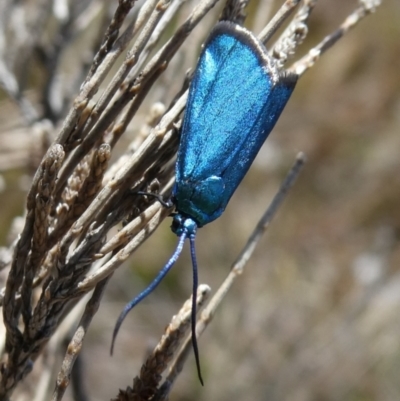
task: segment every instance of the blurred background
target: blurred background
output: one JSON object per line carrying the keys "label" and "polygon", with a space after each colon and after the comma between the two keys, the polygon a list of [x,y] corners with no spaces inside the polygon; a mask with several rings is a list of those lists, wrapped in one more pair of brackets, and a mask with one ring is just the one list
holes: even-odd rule
{"label": "blurred background", "polygon": [[[209,284],[214,292],[220,285],[299,151],[306,152],[308,163],[246,268],[199,342],[205,387],[199,384],[192,356],[169,398],[176,400],[195,400],[342,401],[400,400],[400,207],[400,3],[396,0],[385,0],[381,6],[327,52],[300,81],[280,120],[221,218],[199,231],[196,243],[201,282]],[[90,400],[104,400],[116,396],[118,388],[130,385],[149,349],[157,342],[171,317],[191,294],[192,276],[189,252],[186,248],[176,266],[156,291],[129,315],[121,329],[113,358],[109,356],[110,339],[116,318],[125,304],[146,286],[168,259],[176,244],[176,236],[168,229],[171,222],[168,218],[157,231],[125,265],[114,274],[100,308],[92,323],[82,354],[82,373]],[[48,145],[35,139],[35,126],[24,119],[17,105],[0,88],[0,245],[7,245],[14,238],[19,216],[23,215],[25,195],[42,150]],[[182,84],[186,70],[195,63],[201,43],[221,11],[219,4],[195,30],[150,94],[119,147],[121,153],[134,137],[153,103],[157,101],[168,103]],[[298,51],[300,56],[336,28],[356,6],[355,0],[320,0],[310,19],[308,38]],[[96,28],[84,30],[61,56],[59,61],[65,88],[76,76],[72,59],[84,63],[85,47],[94,41],[100,23],[94,19]],[[39,62],[31,56],[26,96],[34,104],[40,104],[40,93],[46,80]],[[258,33],[267,20],[265,12],[267,1],[251,2],[246,26]],[[183,21],[196,2],[188,2],[177,19],[177,24]],[[24,383],[26,393],[35,386],[35,372]],[[55,129],[49,124],[49,138],[63,120],[61,107],[60,116],[54,119]],[[51,25],[42,40],[51,39]],[[63,399],[73,400],[70,391]]]}

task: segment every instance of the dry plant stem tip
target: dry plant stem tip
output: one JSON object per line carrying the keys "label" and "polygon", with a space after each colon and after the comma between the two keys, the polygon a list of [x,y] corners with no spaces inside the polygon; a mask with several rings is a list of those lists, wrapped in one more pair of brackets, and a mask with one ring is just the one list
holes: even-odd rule
{"label": "dry plant stem tip", "polygon": [[301,0],[286,0],[285,2],[267,25],[258,36],[259,40],[265,44],[283,24],[291,14]]}
{"label": "dry plant stem tip", "polygon": [[[126,395],[132,393],[137,396],[136,400],[146,400],[151,399],[159,391],[158,387],[163,373],[179,349],[190,327],[192,319],[192,305],[193,297],[187,300],[179,311],[172,319],[170,323],[167,327],[161,339],[141,368],[139,376],[135,377],[133,381],[133,389],[128,388],[124,391]],[[197,297],[197,307],[200,308],[206,300],[211,290],[208,285],[202,284],[198,286]]]}
{"label": "dry plant stem tip", "polygon": [[91,322],[99,307],[101,299],[107,284],[111,275],[97,285],[90,300],[87,304],[83,315],[79,323],[74,335],[69,344],[63,361],[62,366],[57,378],[56,385],[53,395],[52,401],[61,401],[62,398],[69,384],[72,370],[75,362],[80,353],[87,330]]}
{"label": "dry plant stem tip", "polygon": [[371,13],[374,12],[376,7],[380,4],[379,0],[373,0],[369,1],[363,1],[355,11],[347,17],[337,30],[326,36],[318,45],[313,48],[303,57],[291,66],[288,71],[295,73],[300,77],[302,75],[315,64],[318,59],[342,37],[358,24],[361,20]]}

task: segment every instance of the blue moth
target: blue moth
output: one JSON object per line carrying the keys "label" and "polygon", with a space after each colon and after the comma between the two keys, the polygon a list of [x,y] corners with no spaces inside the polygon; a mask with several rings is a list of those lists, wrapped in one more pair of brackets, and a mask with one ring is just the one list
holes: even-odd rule
{"label": "blue moth", "polygon": [[116,335],[127,313],[152,291],[157,286],[179,257],[186,239],[190,241],[193,270],[192,323],[192,341],[199,377],[202,384],[198,351],[195,332],[196,319],[197,265],[195,253],[195,238],[197,229],[217,219],[224,211],[231,197],[247,172],[264,142],[274,126],[292,93],[297,80],[297,75],[280,71],[262,43],[250,32],[239,25],[229,22],[220,22],[214,28],[206,42],[200,56],[189,90],[188,100],[180,134],[180,142],[176,166],[176,181],[171,198],[176,210],[171,228],[179,238],[177,247],[170,259],[150,285],[124,308],[115,326],[112,343],[112,349]]}

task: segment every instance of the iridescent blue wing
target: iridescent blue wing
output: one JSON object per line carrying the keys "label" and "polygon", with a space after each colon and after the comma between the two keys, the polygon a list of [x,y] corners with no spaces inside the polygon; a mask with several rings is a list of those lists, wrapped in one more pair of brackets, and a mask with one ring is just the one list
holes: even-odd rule
{"label": "iridescent blue wing", "polygon": [[187,105],[181,132],[181,139],[176,168],[176,183],[174,195],[178,212],[188,215],[197,221],[200,226],[208,223],[220,216],[232,195],[243,178],[286,104],[295,86],[297,76],[279,72],[263,45],[246,29],[229,22],[221,22],[214,29],[205,45],[201,55],[190,87]]}

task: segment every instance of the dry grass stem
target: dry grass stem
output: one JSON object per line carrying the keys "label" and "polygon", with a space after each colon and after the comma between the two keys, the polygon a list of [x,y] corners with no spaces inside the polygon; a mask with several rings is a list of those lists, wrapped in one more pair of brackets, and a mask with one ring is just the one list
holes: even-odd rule
{"label": "dry grass stem", "polygon": [[281,35],[272,48],[271,54],[277,61],[278,65],[282,68],[289,58],[294,56],[296,48],[303,43],[308,33],[307,23],[312,11],[318,0],[312,0],[310,1],[304,1],[294,16],[293,20]]}
{"label": "dry grass stem", "polygon": [[85,304],[90,300],[90,292],[77,303],[63,320],[55,333],[52,337],[38,362],[42,367],[42,372],[39,383],[35,387],[34,401],[41,401],[45,399],[49,399],[49,395],[54,391],[54,384],[56,380],[57,373],[54,369],[55,366],[59,366],[62,360],[62,354],[66,341],[70,342],[72,330],[78,323],[81,318],[82,313],[85,309]]}
{"label": "dry grass stem", "polygon": [[57,378],[56,387],[53,394],[52,401],[60,401],[62,398],[70,382],[71,372],[75,362],[81,350],[85,336],[93,317],[99,308],[100,302],[110,276],[105,279],[96,286],[92,295],[86,306],[83,315],[73,336],[67,348],[66,354],[63,361],[62,366]]}
{"label": "dry grass stem", "polygon": [[262,31],[258,36],[261,42],[266,43],[276,32],[289,17],[294,10],[297,6],[301,0],[286,0],[284,3],[273,17],[268,24]]}
{"label": "dry grass stem", "polygon": [[363,19],[370,14],[375,11],[377,7],[381,4],[381,0],[368,0],[364,1],[360,1],[359,6],[353,13],[346,17],[345,21],[341,24],[339,28],[329,35],[324,38],[320,43],[309,51],[308,54],[289,67],[287,71],[293,72],[301,76],[318,61],[322,54],[330,48],[341,38],[357,25]]}
{"label": "dry grass stem", "polygon": [[[172,319],[160,341],[142,366],[139,376],[135,377],[133,383],[133,388],[129,387],[125,390],[121,390],[115,400],[146,401],[154,399],[157,392],[159,384],[162,378],[162,374],[173,359],[189,329],[191,324],[192,299],[190,298],[184,304],[177,314]],[[197,297],[197,305],[199,310],[206,300],[211,290],[209,286],[202,284],[198,286]]]}

